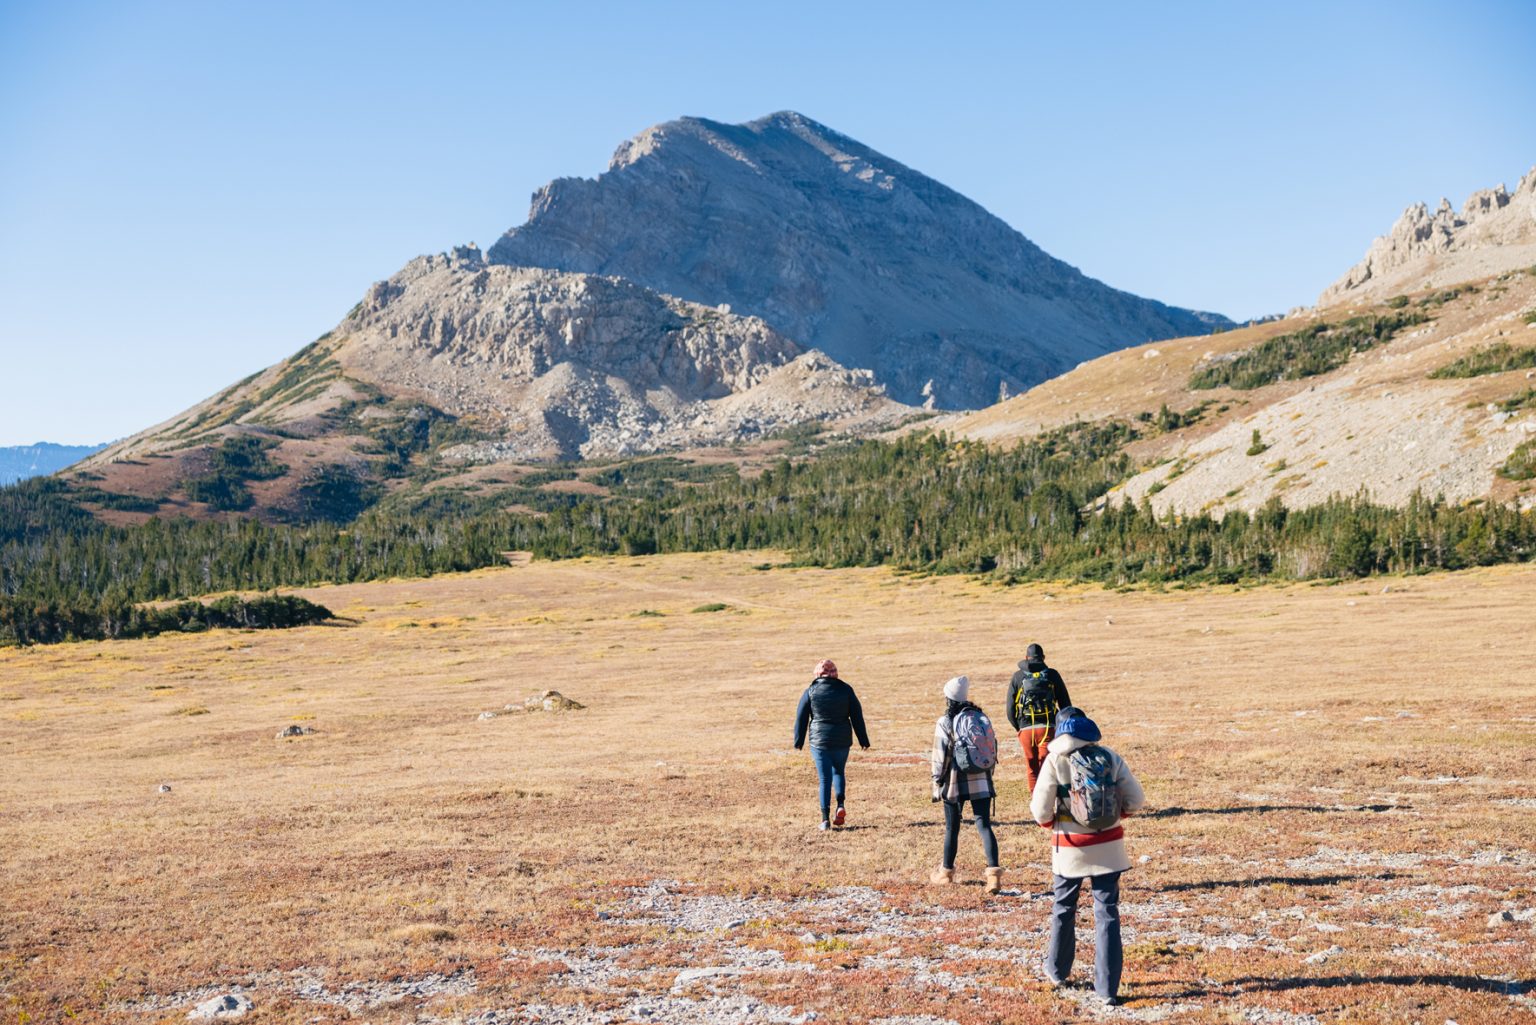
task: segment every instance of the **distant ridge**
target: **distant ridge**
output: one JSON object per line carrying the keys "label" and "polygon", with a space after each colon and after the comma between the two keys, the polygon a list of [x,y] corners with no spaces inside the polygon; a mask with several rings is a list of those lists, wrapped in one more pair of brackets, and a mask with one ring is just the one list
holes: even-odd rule
{"label": "distant ridge", "polygon": [[27,478],[54,473],[104,448],[104,445],[76,446],[40,442],[32,445],[0,447],[0,485],[10,484]]}

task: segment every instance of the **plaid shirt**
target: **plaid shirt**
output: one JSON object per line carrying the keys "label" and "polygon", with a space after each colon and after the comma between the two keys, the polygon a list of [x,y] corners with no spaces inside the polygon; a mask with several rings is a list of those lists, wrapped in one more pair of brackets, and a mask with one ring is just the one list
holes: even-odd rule
{"label": "plaid shirt", "polygon": [[944,801],[986,800],[996,796],[990,771],[962,773],[954,765],[951,755],[953,739],[950,733],[950,722],[947,715],[941,715],[936,723],[931,760],[931,774],[933,786],[933,796]]}

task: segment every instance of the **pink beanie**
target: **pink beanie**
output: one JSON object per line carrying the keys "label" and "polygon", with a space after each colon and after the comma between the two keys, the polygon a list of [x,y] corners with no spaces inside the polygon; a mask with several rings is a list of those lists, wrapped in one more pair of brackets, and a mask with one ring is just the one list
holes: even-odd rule
{"label": "pink beanie", "polygon": [[822,659],[815,665],[814,676],[821,677],[838,678],[838,671],[834,662],[829,659]]}

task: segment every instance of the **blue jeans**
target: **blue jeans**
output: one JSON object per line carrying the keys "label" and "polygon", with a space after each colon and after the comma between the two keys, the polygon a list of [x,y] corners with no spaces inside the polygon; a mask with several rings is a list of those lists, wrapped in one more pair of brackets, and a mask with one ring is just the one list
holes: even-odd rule
{"label": "blue jeans", "polygon": [[1100,996],[1113,998],[1118,995],[1123,959],[1119,914],[1119,872],[1079,878],[1054,876],[1054,904],[1052,909],[1046,969],[1055,981],[1065,981],[1070,973],[1075,955],[1075,921],[1079,897],[1085,881],[1091,886],[1094,914],[1095,950],[1095,990]]}
{"label": "blue jeans", "polygon": [[823,748],[813,746],[809,749],[817,771],[819,786],[820,806],[824,820],[828,817],[831,797],[835,792],[837,806],[843,806],[846,792],[845,768],[851,747]]}

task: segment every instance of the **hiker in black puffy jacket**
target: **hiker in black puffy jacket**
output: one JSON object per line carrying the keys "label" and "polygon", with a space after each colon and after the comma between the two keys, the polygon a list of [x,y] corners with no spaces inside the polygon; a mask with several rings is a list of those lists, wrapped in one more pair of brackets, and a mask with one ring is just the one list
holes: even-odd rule
{"label": "hiker in black puffy jacket", "polygon": [[[830,659],[822,659],[815,667],[815,678],[801,697],[797,711],[793,746],[799,751],[808,738],[818,775],[821,816],[820,830],[826,830],[831,825],[841,826],[846,822],[845,799],[846,790],[845,767],[855,733],[862,748],[867,750],[870,746],[860,703],[852,687],[840,679],[835,665]],[[835,791],[836,818],[830,816],[830,799]]]}
{"label": "hiker in black puffy jacket", "polygon": [[1017,732],[1026,758],[1028,784],[1032,794],[1042,765],[1047,755],[1047,746],[1054,735],[1056,712],[1072,705],[1061,675],[1045,663],[1043,649],[1038,643],[1030,643],[1011,680],[1008,693],[1007,712],[1011,724]]}

